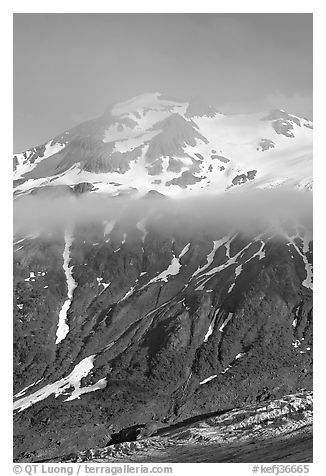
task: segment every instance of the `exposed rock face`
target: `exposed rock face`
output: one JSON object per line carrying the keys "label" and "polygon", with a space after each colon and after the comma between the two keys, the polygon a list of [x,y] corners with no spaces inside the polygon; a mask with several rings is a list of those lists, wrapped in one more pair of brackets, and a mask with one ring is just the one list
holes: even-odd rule
{"label": "exposed rock face", "polygon": [[31,195],[36,195],[39,197],[43,196],[49,198],[54,197],[52,198],[68,195],[72,195],[73,191],[69,186],[65,185],[61,185],[61,186],[54,187],[48,186],[44,186],[36,188],[31,191]]}
{"label": "exposed rock face", "polygon": [[220,155],[213,154],[211,157],[213,160],[216,159],[220,160],[221,162],[226,163],[230,162],[230,160],[225,157],[224,157]]}
{"label": "exposed rock face", "polygon": [[164,195],[160,193],[155,190],[151,190],[143,197],[146,199],[154,200],[159,199],[166,198],[165,195]]}
{"label": "exposed rock face", "polygon": [[145,155],[146,161],[150,163],[163,156],[185,157],[185,153],[183,149],[185,145],[196,146],[196,139],[201,139],[204,143],[208,142],[206,138],[199,133],[198,128],[194,122],[185,120],[183,117],[178,114],[174,114],[163,121],[155,125],[155,129],[163,130],[153,138]]}
{"label": "exposed rock face", "polygon": [[248,171],[247,174],[245,174],[237,175],[232,181],[232,185],[240,185],[247,182],[249,180],[253,180],[255,177],[257,173],[257,171],[255,170],[250,170],[252,171]]}
{"label": "exposed rock face", "polygon": [[272,110],[268,116],[263,118],[263,120],[272,120],[272,125],[276,133],[284,135],[284,136],[294,138],[293,125],[295,124],[301,128],[301,123],[300,119],[293,115],[291,115],[286,112],[282,110]]}
{"label": "exposed rock face", "polygon": [[294,137],[294,135],[292,131],[293,130],[293,126],[290,121],[283,120],[281,119],[282,120],[273,121],[273,127],[277,134],[281,134],[287,137]]}
{"label": "exposed rock face", "polygon": [[261,120],[271,120],[273,121],[282,119],[291,121],[299,126],[301,125],[300,120],[300,119],[293,115],[287,113],[286,111],[278,109],[274,109],[265,117]]}
{"label": "exposed rock face", "polygon": [[202,180],[200,179],[202,178],[194,176],[190,171],[184,171],[180,176],[171,180],[167,182],[167,185],[177,185],[181,187],[181,188],[185,188],[189,185],[192,185]]}
{"label": "exposed rock face", "polygon": [[214,117],[218,112],[215,108],[206,104],[203,99],[197,96],[190,101],[186,111],[185,113],[185,117],[192,118],[197,116],[198,117],[206,116],[209,117]]}
{"label": "exposed rock face", "polygon": [[156,175],[160,175],[163,171],[163,165],[162,159],[156,159],[155,161],[148,166],[147,167],[148,174],[151,175],[155,176]]}
{"label": "exposed rock face", "polygon": [[76,184],[73,188],[74,192],[78,194],[86,193],[91,191],[94,189],[94,185],[90,183],[84,182]]}
{"label": "exposed rock face", "polygon": [[184,165],[182,161],[174,158],[172,157],[170,157],[169,160],[169,164],[167,170],[169,171],[176,172],[176,173],[180,172],[183,166]]}
{"label": "exposed rock face", "polygon": [[260,143],[259,141],[258,149],[256,150],[260,150],[264,151],[275,147],[275,143],[272,141],[268,139],[261,139]]}
{"label": "exposed rock face", "polygon": [[130,224],[126,230],[119,223],[106,235],[100,223],[74,230],[70,250],[69,263],[76,286],[67,316],[70,332],[57,346],[55,340],[59,312],[67,296],[66,276],[62,267],[64,241],[62,236],[27,238],[16,244],[15,261],[15,368],[14,381],[15,393],[20,392],[15,399],[15,458],[23,461],[27,454],[33,460],[51,458],[88,448],[103,447],[110,439],[112,434],[134,425],[157,424],[180,421],[195,415],[241,406],[244,402],[255,403],[312,385],[312,290],[307,275],[311,260],[311,249],[305,238],[277,238],[267,233],[260,237],[229,237],[213,236],[180,228],[178,233],[167,230],[159,232],[149,221],[145,230]]}
{"label": "exposed rock face", "polygon": [[255,177],[257,173],[257,170],[251,170],[247,172],[247,179],[250,180],[254,180]]}

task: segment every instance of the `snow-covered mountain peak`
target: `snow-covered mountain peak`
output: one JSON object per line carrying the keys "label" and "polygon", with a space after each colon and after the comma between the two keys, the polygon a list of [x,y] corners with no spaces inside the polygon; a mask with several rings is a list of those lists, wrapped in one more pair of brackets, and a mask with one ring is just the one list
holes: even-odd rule
{"label": "snow-covered mountain peak", "polygon": [[77,190],[106,193],[115,196],[132,192],[133,196],[144,196],[150,189],[166,196],[182,196],[201,193],[220,193],[240,187],[268,188],[286,184],[294,187],[311,189],[312,179],[312,122],[279,109],[263,113],[231,115],[222,114],[199,98],[195,98],[188,102],[181,102],[157,93],[147,93],[115,105],[101,116],[81,124],[40,146],[14,156],[14,174],[15,194],[20,195],[59,186],[67,187],[73,191]]}
{"label": "snow-covered mountain peak", "polygon": [[158,92],[153,93],[148,93],[139,95],[132,98],[126,101],[117,104],[113,106],[112,111],[113,116],[119,116],[131,113],[140,111],[147,108],[160,110],[166,108],[164,107],[172,106],[175,104],[173,101],[164,99],[162,94]]}

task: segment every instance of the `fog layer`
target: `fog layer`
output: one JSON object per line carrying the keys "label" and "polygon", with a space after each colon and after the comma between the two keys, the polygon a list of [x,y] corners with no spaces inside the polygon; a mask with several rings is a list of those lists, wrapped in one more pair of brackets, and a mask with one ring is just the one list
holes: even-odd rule
{"label": "fog layer", "polygon": [[141,220],[149,220],[154,223],[156,227],[186,227],[192,229],[207,231],[214,230],[226,232],[234,230],[246,233],[251,233],[255,229],[273,226],[277,227],[284,222],[291,221],[312,230],[312,194],[308,192],[280,189],[233,193],[215,196],[209,195],[184,199],[170,199],[166,198],[153,200],[145,199],[132,200],[125,198],[110,198],[98,195],[87,195],[76,198],[71,196],[59,198],[50,198],[31,196],[16,199],[14,203],[14,234],[42,232],[53,228],[95,223],[115,220],[122,223],[126,226],[134,224]]}

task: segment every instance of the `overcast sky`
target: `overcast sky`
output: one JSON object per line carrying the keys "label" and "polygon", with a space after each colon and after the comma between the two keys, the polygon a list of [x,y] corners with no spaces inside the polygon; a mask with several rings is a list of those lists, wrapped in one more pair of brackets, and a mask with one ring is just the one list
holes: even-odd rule
{"label": "overcast sky", "polygon": [[111,104],[145,92],[159,91],[183,100],[199,94],[222,112],[229,113],[260,111],[277,107],[282,107],[293,113],[312,118],[312,14],[290,14],[14,14],[14,153],[45,142],[59,133],[91,117],[99,115]]}

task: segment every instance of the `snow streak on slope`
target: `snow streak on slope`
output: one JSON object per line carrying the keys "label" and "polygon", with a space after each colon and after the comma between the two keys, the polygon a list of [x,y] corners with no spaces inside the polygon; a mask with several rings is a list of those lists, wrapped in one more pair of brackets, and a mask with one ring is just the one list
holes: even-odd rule
{"label": "snow streak on slope", "polygon": [[192,276],[193,277],[194,277],[203,271],[205,271],[212,263],[214,259],[216,251],[223,245],[228,242],[228,240],[231,238],[227,235],[216,241],[213,241],[213,247],[212,251],[208,254],[206,260],[207,260],[205,265],[203,266],[198,268]]}
{"label": "snow streak on slope", "polygon": [[45,399],[51,395],[57,397],[60,395],[66,395],[69,388],[73,387],[72,393],[64,401],[69,401],[78,398],[83,394],[95,391],[104,388],[106,385],[106,378],[101,379],[93,385],[84,387],[81,387],[81,380],[88,375],[94,366],[94,360],[97,355],[92,355],[87,357],[77,364],[69,375],[53,383],[49,384],[33,393],[29,395],[19,399],[14,402],[14,410],[22,411],[40,401]]}
{"label": "snow streak on slope", "polygon": [[[261,235],[259,235],[256,237],[237,253],[232,257],[230,257],[230,244],[234,237],[231,238],[226,244],[226,255],[227,261],[224,263],[202,274],[198,279],[208,276],[208,278],[204,279],[199,286],[196,287],[196,290],[204,290],[204,286],[209,280],[211,276],[227,268],[236,263],[238,258],[255,242],[260,240]],[[262,251],[264,244],[262,244],[261,248],[251,259],[255,256],[259,256],[260,259],[266,255]],[[247,262],[249,261],[251,260],[247,260]]]}
{"label": "snow streak on slope", "polygon": [[202,385],[212,380],[217,377],[217,374],[214,374],[200,382],[200,385]]}
{"label": "snow streak on slope", "polygon": [[65,230],[65,246],[63,254],[63,268],[65,273],[67,285],[68,292],[67,293],[67,300],[65,301],[59,314],[59,320],[56,334],[57,338],[55,343],[58,344],[65,338],[69,331],[69,327],[66,321],[67,317],[67,313],[70,307],[72,300],[74,289],[78,286],[74,279],[72,275],[72,267],[69,266],[70,260],[70,248],[72,244],[73,238],[72,232],[69,230]]}
{"label": "snow streak on slope", "polygon": [[167,282],[169,276],[174,276],[178,274],[181,267],[181,265],[178,258],[173,254],[173,257],[171,263],[168,268],[161,273],[156,277],[151,280],[147,285],[151,284],[155,282],[160,281]]}
{"label": "snow streak on slope", "polygon": [[17,398],[23,396],[27,391],[29,389],[34,386],[35,386],[43,380],[43,378],[42,378],[37,381],[27,386],[20,391],[15,395],[14,394],[14,398]]}
{"label": "snow streak on slope", "polygon": [[235,280],[231,285],[228,290],[228,294],[232,291],[235,285],[235,282],[238,277],[242,273],[243,269],[243,266],[249,262],[257,256],[259,257],[259,261],[260,260],[264,258],[266,254],[264,250],[265,244],[265,243],[262,239],[261,241],[261,246],[259,250],[256,253],[241,264],[235,268]]}
{"label": "snow streak on slope", "polygon": [[[118,302],[122,302],[123,301],[129,297],[134,293],[135,289],[135,288],[133,285],[125,294]],[[137,279],[136,284],[138,281]]]}
{"label": "snow streak on slope", "polygon": [[231,313],[228,313],[228,317],[226,319],[222,324],[219,329],[220,332],[224,332],[223,331],[226,326],[230,321],[232,319],[233,313],[229,312]]}
{"label": "snow streak on slope", "polygon": [[188,243],[183,249],[180,254],[179,256],[179,260],[188,252],[190,247],[190,243]]}
{"label": "snow streak on slope", "polygon": [[219,308],[217,308],[214,313],[214,316],[212,320],[208,330],[204,338],[204,342],[207,342],[209,338],[213,332],[215,323],[219,310]]}
{"label": "snow streak on slope", "polygon": [[188,243],[183,249],[178,257],[175,256],[174,253],[170,264],[167,269],[162,272],[157,276],[148,282],[142,289],[153,283],[160,281],[167,282],[170,276],[174,276],[178,274],[182,265],[181,266],[180,260],[188,251],[190,247],[190,243]]}
{"label": "snow streak on slope", "polygon": [[[203,276],[209,276],[214,274],[230,266],[235,263],[236,263],[238,257],[247,249],[251,246],[252,242],[251,242],[242,249],[236,254],[232,257],[229,256],[229,246],[227,247],[227,251],[226,256],[228,259],[226,262],[218,266],[213,268],[205,273]],[[228,246],[230,243],[229,241]]]}
{"label": "snow streak on slope", "polygon": [[[306,277],[302,283],[303,286],[309,289],[313,290],[313,268],[311,263],[309,263],[306,253],[309,252],[309,244],[312,240],[312,235],[311,237],[307,232],[302,240],[298,232],[293,238],[285,234],[286,239],[288,240],[288,244],[293,246],[299,255],[303,260],[306,272]],[[295,240],[297,239],[303,241],[303,247],[302,251],[296,243]]]}
{"label": "snow streak on slope", "polygon": [[304,280],[302,284],[306,287],[311,289],[312,291],[313,287],[313,272],[312,265],[308,260],[305,253],[309,252],[309,244],[310,240],[308,235],[306,235],[303,240],[303,252],[304,258],[302,255],[307,275],[306,279]]}
{"label": "snow streak on slope", "polygon": [[[235,361],[245,356],[247,354],[243,353],[238,353],[233,360],[221,373],[222,375],[229,371],[232,368]],[[218,374],[214,374],[200,382],[199,384],[202,385],[212,380],[217,377]],[[223,332],[222,328],[221,327],[220,331]],[[230,318],[232,317],[232,313],[229,314],[231,314]],[[226,320],[225,323],[224,325],[226,325]]]}

